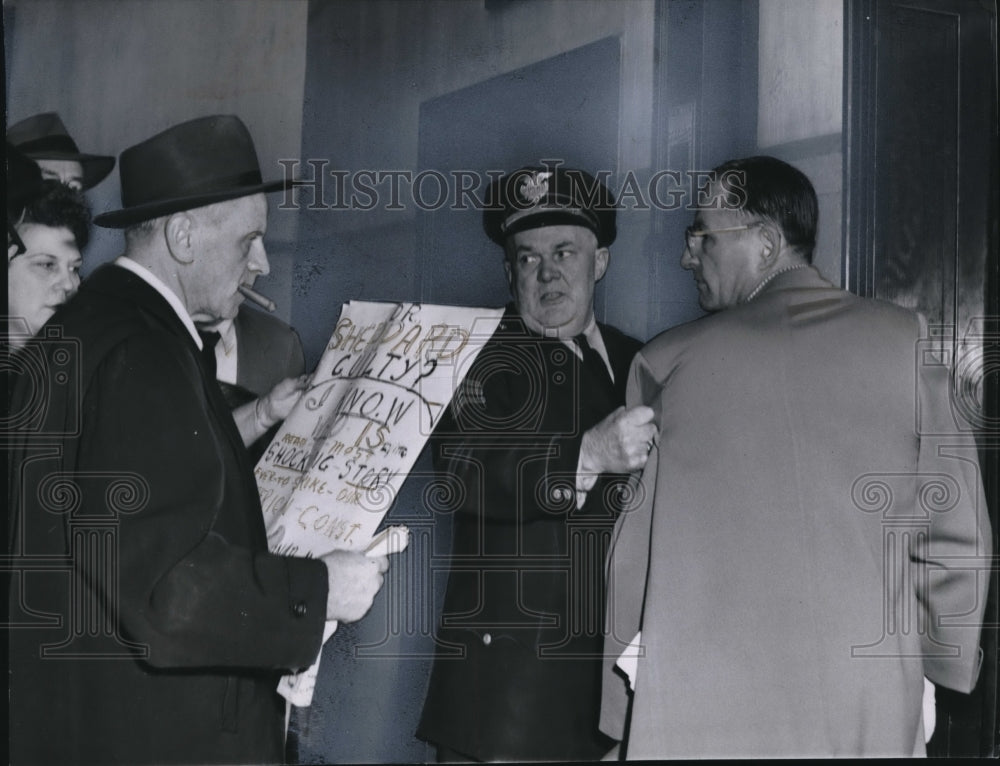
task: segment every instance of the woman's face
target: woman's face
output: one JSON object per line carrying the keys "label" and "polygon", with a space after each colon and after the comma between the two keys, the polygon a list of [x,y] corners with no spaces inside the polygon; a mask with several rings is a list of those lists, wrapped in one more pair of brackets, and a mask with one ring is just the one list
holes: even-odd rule
{"label": "woman's face", "polygon": [[[24,328],[34,336],[59,305],[65,302],[77,289],[80,283],[81,256],[72,233],[68,228],[55,228],[38,224],[21,224],[16,228],[27,250],[22,254],[12,257],[15,248],[8,248],[8,311],[12,328]],[[22,346],[27,338],[12,333],[10,340],[12,346]]]}

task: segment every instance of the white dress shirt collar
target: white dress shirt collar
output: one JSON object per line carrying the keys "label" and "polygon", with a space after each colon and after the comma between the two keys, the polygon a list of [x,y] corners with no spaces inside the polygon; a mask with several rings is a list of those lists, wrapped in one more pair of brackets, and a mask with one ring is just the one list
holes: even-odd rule
{"label": "white dress shirt collar", "polygon": [[220,381],[232,384],[237,384],[238,356],[237,336],[234,319],[224,319],[211,329],[220,334],[220,342],[215,346],[217,369],[216,378]]}

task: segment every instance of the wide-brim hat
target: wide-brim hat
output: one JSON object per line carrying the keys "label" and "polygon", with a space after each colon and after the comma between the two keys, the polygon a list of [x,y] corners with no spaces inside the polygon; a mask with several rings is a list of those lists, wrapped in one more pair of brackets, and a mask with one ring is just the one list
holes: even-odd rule
{"label": "wide-brim hat", "polygon": [[57,113],[51,112],[31,116],[8,128],[6,137],[9,142],[16,147],[28,158],[34,160],[66,160],[80,162],[83,172],[82,186],[85,190],[97,185],[111,172],[115,164],[115,157],[84,153],[80,151]]}
{"label": "wide-brim hat", "polygon": [[122,228],[154,218],[258,193],[274,192],[289,188],[294,184],[291,179],[264,182],[251,136],[243,122],[234,115],[217,115],[196,119],[174,126],[122,152],[119,159],[122,209],[105,213],[93,219],[96,224],[108,228]]}
{"label": "wide-brim hat", "polygon": [[616,237],[616,206],[613,196],[605,185],[585,171],[556,165],[524,167],[494,181],[488,190],[483,217],[484,230],[493,241],[503,246],[508,236],[518,232],[540,227],[558,225],[574,225],[586,227],[596,235],[599,247],[608,247]]}

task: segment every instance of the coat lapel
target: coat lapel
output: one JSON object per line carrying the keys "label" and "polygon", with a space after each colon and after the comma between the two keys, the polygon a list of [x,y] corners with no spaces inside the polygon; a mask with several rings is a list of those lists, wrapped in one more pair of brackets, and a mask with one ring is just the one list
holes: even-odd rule
{"label": "coat lapel", "polygon": [[97,293],[102,293],[114,299],[136,304],[155,324],[180,339],[200,370],[205,397],[215,420],[223,430],[245,474],[252,471],[246,451],[230,410],[224,399],[220,386],[207,369],[201,353],[189,331],[172,307],[154,287],[130,270],[110,264],[99,268],[86,282],[87,289]]}

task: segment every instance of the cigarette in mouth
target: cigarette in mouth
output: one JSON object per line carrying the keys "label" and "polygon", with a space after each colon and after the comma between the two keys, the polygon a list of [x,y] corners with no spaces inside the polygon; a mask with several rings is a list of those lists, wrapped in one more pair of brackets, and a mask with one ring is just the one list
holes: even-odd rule
{"label": "cigarette in mouth", "polygon": [[238,288],[241,293],[248,299],[270,312],[276,311],[276,304],[270,299],[246,285],[240,284]]}

